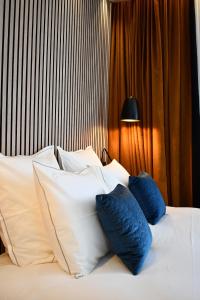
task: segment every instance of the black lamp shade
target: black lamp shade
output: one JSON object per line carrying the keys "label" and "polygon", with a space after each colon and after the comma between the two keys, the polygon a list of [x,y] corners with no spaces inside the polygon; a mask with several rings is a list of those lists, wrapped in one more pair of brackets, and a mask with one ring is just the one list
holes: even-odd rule
{"label": "black lamp shade", "polygon": [[121,114],[121,121],[128,122],[136,122],[140,121],[139,117],[138,106],[137,99],[134,97],[128,97],[124,102]]}

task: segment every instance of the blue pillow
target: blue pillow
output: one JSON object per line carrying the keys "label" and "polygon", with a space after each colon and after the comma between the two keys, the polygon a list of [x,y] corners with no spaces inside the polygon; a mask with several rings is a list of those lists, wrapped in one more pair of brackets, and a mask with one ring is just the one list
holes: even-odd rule
{"label": "blue pillow", "polygon": [[122,185],[118,184],[112,192],[108,194],[96,195],[96,206],[99,219],[103,229],[111,245],[113,252],[118,255],[123,262],[134,275],[138,274],[142,266],[150,248],[152,241],[152,235],[148,224],[145,217],[136,200],[129,190]]}
{"label": "blue pillow", "polygon": [[129,184],[128,186],[130,190],[135,197],[139,204],[147,220],[150,224],[155,225],[161,218],[166,212],[166,206],[160,191],[155,182],[150,175],[144,172],[137,176],[130,176],[129,179]]}

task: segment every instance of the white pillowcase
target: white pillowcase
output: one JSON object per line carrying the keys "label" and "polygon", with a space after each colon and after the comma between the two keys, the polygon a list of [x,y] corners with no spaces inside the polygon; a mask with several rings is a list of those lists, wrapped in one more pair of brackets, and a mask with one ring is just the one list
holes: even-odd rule
{"label": "white pillowcase", "polygon": [[32,161],[35,160],[45,162],[54,167],[59,169],[54,153],[54,146],[49,146],[40,151],[36,154],[31,156],[21,156],[9,157],[1,155],[0,158],[0,219],[2,240],[6,248],[13,263],[20,266],[31,264],[50,262],[54,259],[54,255],[49,244],[48,236],[47,236],[43,222],[36,190],[35,185]]}
{"label": "white pillowcase", "polygon": [[39,163],[33,163],[38,181],[38,191],[40,195],[41,207],[51,243],[53,249],[56,257],[61,267],[68,273],[77,277],[87,274],[93,270],[99,259],[108,252],[108,248],[107,241],[102,230],[96,214],[96,195],[108,192],[107,188],[105,185],[99,168],[90,167],[78,174],[54,169]]}
{"label": "white pillowcase", "polygon": [[112,190],[116,187],[117,184],[121,184],[127,187],[128,186],[129,178],[130,175],[124,167],[118,162],[114,159],[113,159],[111,163],[107,165],[102,168],[102,173],[105,181],[109,189]]}
{"label": "white pillowcase", "polygon": [[57,147],[62,166],[64,170],[74,172],[79,172],[83,170],[87,167],[90,166],[102,166],[102,164],[100,160],[95,152],[91,146],[89,146],[84,150],[80,150],[73,152],[64,151],[61,147]]}

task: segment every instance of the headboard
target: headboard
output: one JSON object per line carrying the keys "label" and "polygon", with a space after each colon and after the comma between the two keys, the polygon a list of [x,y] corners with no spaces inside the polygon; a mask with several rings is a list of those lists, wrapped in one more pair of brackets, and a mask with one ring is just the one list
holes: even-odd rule
{"label": "headboard", "polygon": [[108,74],[110,43],[110,7],[106,0],[75,0],[71,1],[65,0],[18,0],[14,1],[0,0],[0,152],[6,155],[31,154],[48,145],[58,145],[67,150],[75,150],[91,144],[100,156],[101,149],[107,146],[107,114],[108,92]]}

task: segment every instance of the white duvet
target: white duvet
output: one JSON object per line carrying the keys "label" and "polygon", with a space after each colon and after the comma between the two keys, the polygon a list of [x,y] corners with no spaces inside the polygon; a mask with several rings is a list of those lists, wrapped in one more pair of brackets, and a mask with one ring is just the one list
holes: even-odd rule
{"label": "white duvet", "polygon": [[153,245],[142,270],[139,275],[133,276],[126,268],[116,256],[108,257],[102,261],[98,267],[88,276],[78,279],[71,278],[64,272],[60,268],[57,263],[44,264],[25,267],[18,267],[12,264],[6,254],[0,256],[0,300],[8,299],[19,300],[63,300],[61,299],[70,300],[200,300],[200,210],[192,208],[174,208],[168,207],[166,216],[156,225],[151,227],[153,238]]}

